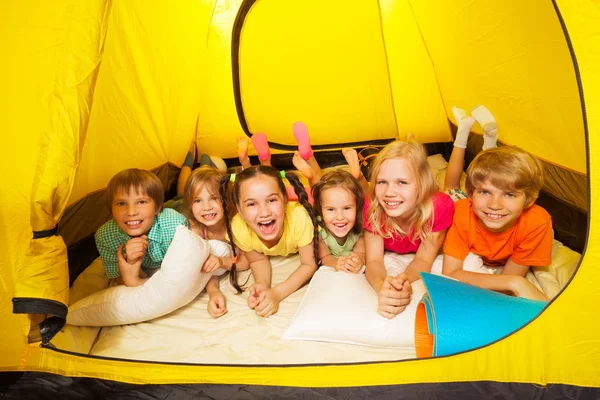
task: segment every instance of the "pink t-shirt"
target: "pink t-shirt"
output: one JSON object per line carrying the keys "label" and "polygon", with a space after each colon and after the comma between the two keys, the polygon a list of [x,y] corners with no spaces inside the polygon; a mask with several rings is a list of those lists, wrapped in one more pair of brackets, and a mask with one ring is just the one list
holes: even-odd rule
{"label": "pink t-shirt", "polygon": [[[449,228],[452,224],[454,211],[454,203],[448,195],[442,192],[438,192],[432,197],[434,211],[433,218],[432,232],[438,232]],[[400,236],[393,233],[391,238],[384,238],[384,249],[401,254],[411,253],[415,253],[418,249],[422,239],[417,239],[412,243],[408,236]],[[363,211],[364,225],[365,230],[373,233],[373,229],[368,220],[368,210],[371,202],[366,197]]]}

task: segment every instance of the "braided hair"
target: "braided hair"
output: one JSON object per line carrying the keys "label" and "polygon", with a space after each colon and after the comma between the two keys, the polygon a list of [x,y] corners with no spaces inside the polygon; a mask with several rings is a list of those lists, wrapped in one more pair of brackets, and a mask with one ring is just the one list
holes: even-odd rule
{"label": "braided hair", "polygon": [[[259,165],[247,168],[235,176],[234,180],[230,179],[232,174],[227,174],[221,179],[220,186],[220,193],[223,205],[225,215],[226,227],[232,249],[236,258],[235,246],[230,222],[228,216],[230,212],[227,200],[227,191],[230,181],[234,181],[231,194],[233,203],[239,206],[241,184],[245,181],[260,175],[265,175],[274,178],[277,182],[279,188],[286,202],[288,201],[285,185],[283,181],[282,174],[276,168],[269,166]],[[292,186],[298,198],[298,202],[304,206],[312,222],[314,231],[313,248],[315,263],[318,266],[318,224],[316,216],[313,209],[308,200],[308,196],[297,175],[290,173],[284,173],[286,177]],[[235,263],[232,264],[230,279],[232,285],[240,294],[242,290],[237,281],[237,275]]]}

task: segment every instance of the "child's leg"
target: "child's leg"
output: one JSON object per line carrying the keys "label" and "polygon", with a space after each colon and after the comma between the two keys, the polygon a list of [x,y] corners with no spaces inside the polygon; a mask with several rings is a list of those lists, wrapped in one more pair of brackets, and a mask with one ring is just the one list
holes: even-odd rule
{"label": "child's leg", "polygon": [[446,171],[444,186],[444,191],[448,191],[454,189],[458,189],[460,185],[460,180],[462,172],[463,172],[465,151],[469,134],[475,120],[472,116],[467,116],[465,111],[457,107],[453,107],[452,111],[455,117],[458,128],[454,145]]}
{"label": "child's leg", "polygon": [[293,133],[295,137],[298,144],[298,152],[301,157],[308,163],[314,172],[319,178],[322,176],[322,172],[320,166],[314,157],[312,149],[310,145],[310,141],[307,126],[302,122],[296,122],[293,127]]}
{"label": "child's leg", "polygon": [[183,195],[186,182],[191,174],[196,158],[196,146],[195,141],[193,141],[187,154],[178,177],[177,188],[177,195]]}
{"label": "child's leg", "polygon": [[248,154],[248,137],[239,137],[235,140],[237,140],[237,150],[238,158],[243,169],[251,167],[251,163]]}
{"label": "child's leg", "polygon": [[364,192],[367,193],[368,189],[368,183],[362,172],[360,168],[360,163],[358,159],[358,155],[355,149],[351,148],[343,148],[342,152],[347,162],[350,167],[350,173],[359,183]]}
{"label": "child's leg", "polygon": [[496,147],[496,144],[498,136],[497,125],[495,119],[489,110],[485,106],[481,105],[474,108],[471,112],[471,114],[480,125],[484,133],[484,142],[481,150],[487,150]]}
{"label": "child's leg", "polygon": [[314,171],[309,163],[305,159],[301,157],[299,151],[295,151],[292,161],[293,164],[300,173],[308,180],[311,187],[319,181],[321,177],[320,168],[318,172]]}
{"label": "child's leg", "polygon": [[257,151],[260,162],[262,165],[271,166],[271,156],[266,135],[262,133],[257,133],[252,136],[251,139],[254,147]]}

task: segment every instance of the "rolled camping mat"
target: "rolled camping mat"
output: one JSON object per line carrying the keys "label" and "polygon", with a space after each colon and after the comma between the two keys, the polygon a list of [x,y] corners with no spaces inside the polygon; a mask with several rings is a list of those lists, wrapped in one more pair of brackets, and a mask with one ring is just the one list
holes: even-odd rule
{"label": "rolled camping mat", "polygon": [[517,330],[538,315],[545,306],[545,302],[515,297],[480,288],[441,276],[424,273],[420,273],[427,291],[418,305],[415,323],[415,341],[417,358],[436,356],[442,356],[476,348],[493,342]]}

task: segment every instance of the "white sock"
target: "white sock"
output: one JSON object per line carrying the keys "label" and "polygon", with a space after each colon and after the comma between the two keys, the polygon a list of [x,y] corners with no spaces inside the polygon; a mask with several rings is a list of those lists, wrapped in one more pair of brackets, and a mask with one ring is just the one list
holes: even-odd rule
{"label": "white sock", "polygon": [[454,145],[456,147],[462,148],[466,148],[469,135],[472,127],[475,121],[474,117],[467,116],[465,110],[457,107],[453,107],[452,109],[456,122],[458,128]]}
{"label": "white sock", "polygon": [[498,136],[497,125],[495,119],[489,110],[485,106],[481,105],[475,108],[471,111],[471,115],[475,118],[481,127],[484,133],[484,142],[482,148],[484,150],[495,148]]}

